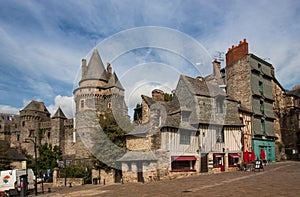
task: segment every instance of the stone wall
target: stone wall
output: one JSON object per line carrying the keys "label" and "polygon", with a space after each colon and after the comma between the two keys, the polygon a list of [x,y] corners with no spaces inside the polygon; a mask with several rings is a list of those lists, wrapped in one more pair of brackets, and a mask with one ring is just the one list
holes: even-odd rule
{"label": "stone wall", "polygon": [[[70,186],[71,183],[71,186],[79,186],[84,184],[84,179],[82,178],[67,178],[66,181],[66,186]],[[65,186],[65,179],[63,178],[55,178],[57,179],[56,181],[56,185],[52,185],[55,187],[60,187]]]}
{"label": "stone wall", "polygon": [[252,109],[251,103],[251,99],[250,78],[250,71],[249,58],[247,55],[245,56],[234,63],[226,66],[226,79],[227,91],[227,95],[233,98],[238,101],[240,101],[243,106],[248,109]]}

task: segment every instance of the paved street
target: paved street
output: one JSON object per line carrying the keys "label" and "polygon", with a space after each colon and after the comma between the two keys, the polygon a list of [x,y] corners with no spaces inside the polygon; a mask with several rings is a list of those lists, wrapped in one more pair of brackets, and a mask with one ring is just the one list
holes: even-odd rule
{"label": "paved street", "polygon": [[107,197],[114,196],[141,196],[145,197],[152,196],[273,196],[280,196],[289,197],[300,196],[300,162],[288,161],[290,162],[284,162],[274,163],[266,166],[264,171],[258,172],[234,172],[215,174],[205,174],[197,176],[171,180],[167,180],[142,184],[143,183],[137,183],[117,184],[104,186],[96,185],[87,185],[69,188],[62,188],[44,196],[67,196],[71,197],[82,196],[103,196]]}

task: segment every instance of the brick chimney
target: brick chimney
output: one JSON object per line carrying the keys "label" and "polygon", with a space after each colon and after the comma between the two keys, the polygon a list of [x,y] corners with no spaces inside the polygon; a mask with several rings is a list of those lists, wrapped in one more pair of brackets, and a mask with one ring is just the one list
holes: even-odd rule
{"label": "brick chimney", "polygon": [[232,45],[232,47],[228,49],[228,52],[226,54],[226,66],[227,66],[235,62],[243,57],[248,54],[248,44],[245,38],[244,39],[244,40],[239,42],[239,45],[237,46]]}
{"label": "brick chimney", "polygon": [[154,89],[152,92],[152,99],[155,101],[164,101],[164,92],[163,91],[158,89]]}

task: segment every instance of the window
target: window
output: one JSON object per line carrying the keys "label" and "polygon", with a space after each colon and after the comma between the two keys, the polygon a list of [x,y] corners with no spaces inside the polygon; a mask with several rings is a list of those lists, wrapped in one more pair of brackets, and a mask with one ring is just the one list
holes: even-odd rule
{"label": "window", "polygon": [[224,111],[224,99],[222,98],[220,98],[216,100],[216,109],[217,113],[221,113],[221,115]]}
{"label": "window", "polygon": [[183,130],[185,131],[180,131],[180,144],[190,145],[188,144],[190,144],[191,133],[189,131]]}
{"label": "window", "polygon": [[266,130],[265,132],[265,121],[263,120],[261,120],[261,130],[265,135]]}
{"label": "window", "polygon": [[50,132],[48,132],[47,135],[48,139],[50,139]]}
{"label": "window", "polygon": [[190,171],[195,171],[195,167],[196,159],[194,156],[172,156],[171,159],[172,160],[171,167],[171,171],[175,172]]}
{"label": "window", "polygon": [[30,130],[29,133],[29,137],[34,137],[34,130]]}
{"label": "window", "polygon": [[25,121],[22,121],[22,125],[24,128],[25,124]]}
{"label": "window", "polygon": [[261,64],[258,63],[258,68],[260,72],[262,72],[262,68]]}
{"label": "window", "polygon": [[188,111],[182,111],[182,121],[185,122],[189,122],[190,114],[192,112]]}
{"label": "window", "polygon": [[20,141],[20,134],[17,134],[17,141]]}
{"label": "window", "polygon": [[213,154],[213,167],[216,168],[223,166],[223,155],[221,154]]}
{"label": "window", "polygon": [[224,143],[224,128],[222,127],[216,127],[216,142],[219,143]]}
{"label": "window", "polygon": [[111,102],[108,102],[108,109],[111,109],[112,105]]}
{"label": "window", "polygon": [[84,100],[81,100],[80,102],[81,108],[84,108]]}
{"label": "window", "polygon": [[260,101],[260,110],[263,115],[264,115],[264,105],[263,101]]}
{"label": "window", "polygon": [[229,159],[229,166],[234,167],[235,165],[236,167],[239,161],[239,157],[238,154],[229,154],[228,161]]}
{"label": "window", "polygon": [[259,91],[262,95],[263,93],[263,82],[261,81],[259,81]]}

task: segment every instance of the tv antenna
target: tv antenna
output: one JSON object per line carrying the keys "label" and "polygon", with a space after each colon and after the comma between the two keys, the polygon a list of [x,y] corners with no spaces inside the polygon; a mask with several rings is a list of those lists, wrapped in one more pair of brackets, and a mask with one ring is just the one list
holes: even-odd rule
{"label": "tv antenna", "polygon": [[214,57],[214,59],[216,59],[221,62],[225,61],[224,60],[224,52],[218,51],[216,51]]}

